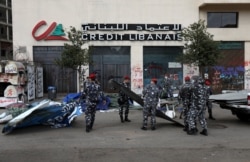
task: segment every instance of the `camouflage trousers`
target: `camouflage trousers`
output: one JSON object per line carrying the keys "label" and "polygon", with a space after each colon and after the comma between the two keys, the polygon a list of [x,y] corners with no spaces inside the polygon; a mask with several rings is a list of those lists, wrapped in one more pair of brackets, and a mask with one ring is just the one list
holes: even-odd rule
{"label": "camouflage trousers", "polygon": [[92,127],[94,123],[95,119],[96,107],[97,103],[93,102],[89,102],[85,105],[87,105],[85,112],[85,116],[86,126],[88,126]]}
{"label": "camouflage trousers", "polygon": [[197,124],[196,122],[198,118],[199,123],[203,129],[207,129],[207,123],[205,117],[205,108],[201,109],[198,109],[194,107],[190,107],[190,109],[189,109],[187,117],[188,125],[189,130],[194,129],[195,129]]}
{"label": "camouflage trousers", "polygon": [[[120,105],[119,110],[119,115],[122,116],[123,116],[123,111],[124,113],[126,118],[128,116],[129,112],[129,102],[128,101],[124,103],[125,104]],[[125,108],[125,113],[124,111]]]}
{"label": "camouflage trousers", "polygon": [[183,105],[183,114],[184,118],[183,119],[185,128],[189,127],[188,126],[188,120],[189,118],[188,117],[189,113],[188,115],[189,107],[185,105]]}
{"label": "camouflage trousers", "polygon": [[[208,113],[211,115],[212,115],[212,103],[211,101],[207,101],[206,104],[207,110],[208,108]],[[211,113],[211,114],[210,114],[210,113]]]}
{"label": "camouflage trousers", "polygon": [[148,117],[151,116],[151,127],[155,127],[156,122],[156,118],[155,116],[156,112],[156,108],[157,104],[153,105],[144,105],[143,112],[143,127],[147,127],[148,121]]}
{"label": "camouflage trousers", "polygon": [[212,102],[211,101],[207,101],[206,104],[206,105],[208,109],[208,110],[212,109]]}

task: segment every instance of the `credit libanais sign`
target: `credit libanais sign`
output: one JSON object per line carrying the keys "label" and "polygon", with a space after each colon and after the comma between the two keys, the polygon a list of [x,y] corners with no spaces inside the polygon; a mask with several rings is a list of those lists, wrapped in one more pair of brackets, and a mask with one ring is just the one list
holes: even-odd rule
{"label": "credit libanais sign", "polygon": [[87,41],[182,41],[181,34],[181,24],[82,24],[83,34],[83,39]]}

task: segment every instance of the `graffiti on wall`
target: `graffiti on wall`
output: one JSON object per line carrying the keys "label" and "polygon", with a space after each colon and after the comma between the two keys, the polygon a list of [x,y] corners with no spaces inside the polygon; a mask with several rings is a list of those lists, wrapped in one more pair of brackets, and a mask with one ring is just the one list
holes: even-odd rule
{"label": "graffiti on wall", "polygon": [[139,63],[135,65],[132,68],[131,79],[132,77],[131,82],[131,87],[134,92],[138,94],[141,94],[143,87],[143,72],[142,67]]}
{"label": "graffiti on wall", "polygon": [[185,76],[189,76],[190,78],[195,75],[199,75],[199,70],[197,66],[191,65],[186,65],[186,69],[185,67],[184,72]]}
{"label": "graffiti on wall", "polygon": [[37,67],[36,72],[36,93],[37,97],[43,97],[43,68],[41,67]]}
{"label": "graffiti on wall", "polygon": [[249,61],[245,61],[244,63],[245,67],[245,87],[246,89],[250,89],[250,59]]}
{"label": "graffiti on wall", "polygon": [[28,77],[28,86],[27,84],[28,92],[28,100],[34,99],[35,97],[35,71],[34,66],[27,66],[27,70],[28,74],[27,73]]}
{"label": "graffiti on wall", "polygon": [[223,42],[223,48],[220,48],[221,58],[217,61],[217,65],[208,68],[206,72],[208,73],[208,76],[212,83],[212,86],[214,93],[221,93],[223,89],[224,90],[240,90],[244,89],[244,85],[245,71],[246,68],[244,64],[244,46],[242,42],[237,42],[238,45],[236,49],[234,44],[231,43],[233,42]]}
{"label": "graffiti on wall", "polygon": [[215,91],[219,92],[224,89],[237,90],[245,89],[244,88],[244,80],[245,70],[244,66],[213,66],[212,69],[211,77],[210,77],[212,82],[213,88]]}
{"label": "graffiti on wall", "polygon": [[160,76],[164,74],[164,68],[162,64],[153,62],[149,62],[149,63],[144,64],[145,76],[143,77],[148,78],[150,78]]}
{"label": "graffiti on wall", "polygon": [[228,61],[226,65],[219,65],[211,67],[208,71],[209,79],[211,80],[213,91],[216,93],[221,93],[222,90],[235,90],[250,89],[250,60],[245,61],[237,60],[236,56],[235,58],[233,58],[235,62],[238,62],[238,65],[234,64],[233,65],[231,61]]}
{"label": "graffiti on wall", "polygon": [[248,68],[247,70],[246,68],[245,75],[245,85],[246,89],[250,89],[250,68]]}

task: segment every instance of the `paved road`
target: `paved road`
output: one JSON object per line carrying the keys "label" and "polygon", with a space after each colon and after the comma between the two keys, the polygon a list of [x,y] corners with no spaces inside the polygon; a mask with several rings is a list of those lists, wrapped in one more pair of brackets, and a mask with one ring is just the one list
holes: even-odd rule
{"label": "paved road", "polygon": [[[241,122],[227,110],[220,109],[217,105],[214,105],[214,116],[218,119],[214,121],[208,120],[209,136],[204,136],[199,134],[194,136],[187,135],[181,128],[166,120],[157,117],[157,130],[153,131],[149,130],[143,131],[140,129],[142,121],[142,111],[137,109],[131,109],[129,118],[133,121],[130,123],[120,123],[117,110],[110,112],[97,112],[96,116],[96,120],[93,131],[89,133],[85,133],[85,124],[83,115],[77,118],[71,127],[55,129],[44,126],[36,126],[15,130],[9,135],[0,134],[0,141],[1,145],[0,150],[0,162],[21,162],[25,161],[42,162],[46,161],[55,162],[81,162],[85,161],[90,162],[121,162],[125,161],[134,162],[143,161],[148,162],[152,161],[157,162],[184,162],[236,162],[250,162],[250,142],[249,138],[250,132],[250,123],[245,123]],[[4,125],[0,125],[1,130]],[[5,111],[1,108],[0,112]]]}

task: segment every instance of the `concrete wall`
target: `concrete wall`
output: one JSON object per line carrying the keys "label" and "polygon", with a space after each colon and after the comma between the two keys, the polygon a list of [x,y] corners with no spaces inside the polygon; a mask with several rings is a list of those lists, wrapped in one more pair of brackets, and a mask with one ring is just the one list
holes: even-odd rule
{"label": "concrete wall", "polygon": [[250,15],[250,9],[249,11],[250,4],[246,4],[244,5],[220,5],[216,6],[212,5],[209,5],[200,9],[200,19],[206,20],[207,22],[207,12],[239,12],[238,27],[239,28],[208,28],[208,32],[214,35],[214,39],[216,40],[233,41],[249,41],[250,39],[249,35],[247,34],[246,34],[248,30],[250,27],[249,19]]}
{"label": "concrete wall", "polygon": [[250,0],[198,0],[200,1],[200,5],[211,4],[241,4],[250,3]]}

